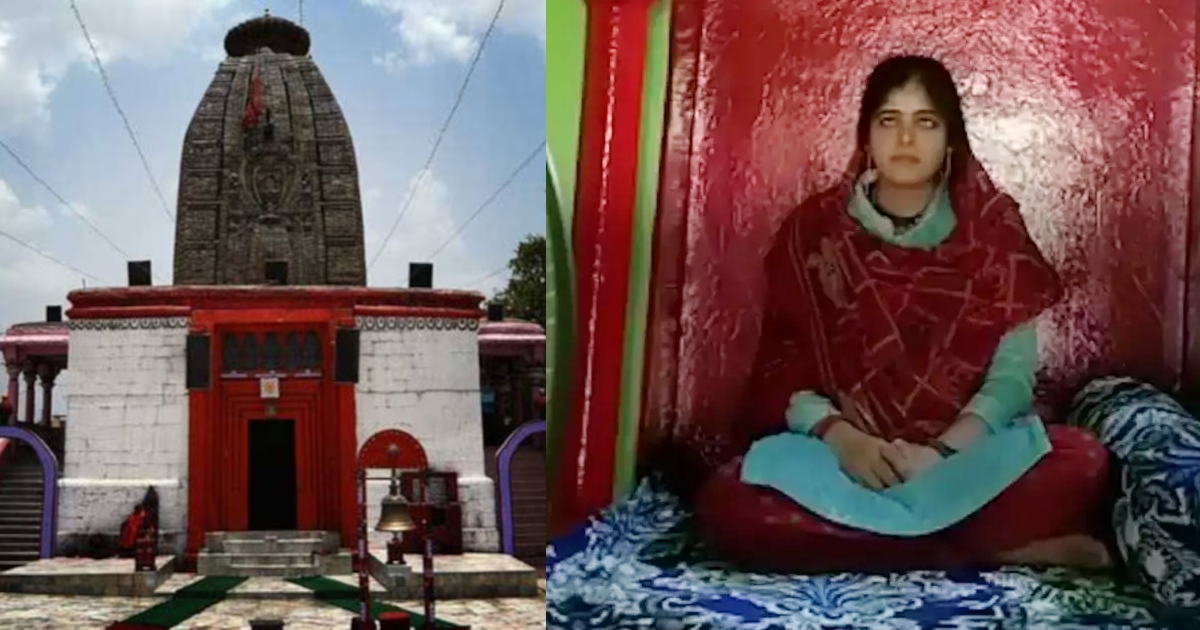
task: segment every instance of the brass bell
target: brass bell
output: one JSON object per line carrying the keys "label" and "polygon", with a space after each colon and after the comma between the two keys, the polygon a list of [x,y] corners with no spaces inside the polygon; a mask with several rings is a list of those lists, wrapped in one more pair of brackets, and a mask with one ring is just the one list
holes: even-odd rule
{"label": "brass bell", "polygon": [[398,533],[413,530],[416,526],[410,513],[408,503],[393,485],[389,494],[382,499],[380,519],[375,527],[376,531]]}

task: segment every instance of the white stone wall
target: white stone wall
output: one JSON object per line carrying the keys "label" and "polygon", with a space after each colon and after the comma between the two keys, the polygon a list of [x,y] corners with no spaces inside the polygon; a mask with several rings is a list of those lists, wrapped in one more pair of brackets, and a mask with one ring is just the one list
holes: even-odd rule
{"label": "white stone wall", "polygon": [[[463,504],[464,547],[469,551],[498,551],[500,546],[496,523],[494,485],[484,469],[477,326],[476,320],[433,320],[426,318],[391,318],[359,317],[361,361],[356,395],[358,447],[376,432],[391,428],[407,431],[422,443],[432,468],[458,472],[460,500]],[[381,498],[387,494],[387,481],[368,483],[368,524],[377,522]],[[372,474],[387,474],[381,470]]]}
{"label": "white stone wall", "polygon": [[160,498],[160,525],[167,545],[181,542],[186,523],[187,491],[188,399],[185,381],[187,318],[138,320],[105,320],[72,322],[69,346],[69,366],[73,384],[67,396],[66,458],[61,486],[58,527],[59,538],[96,533],[118,534],[122,522],[152,484]]}

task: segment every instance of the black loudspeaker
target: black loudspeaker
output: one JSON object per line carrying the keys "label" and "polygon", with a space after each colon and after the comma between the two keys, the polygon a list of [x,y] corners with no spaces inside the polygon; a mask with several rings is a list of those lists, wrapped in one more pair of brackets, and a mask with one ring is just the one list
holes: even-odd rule
{"label": "black loudspeaker", "polygon": [[288,284],[289,267],[287,261],[265,261],[265,276],[267,285],[278,285],[282,286]]}
{"label": "black loudspeaker", "polygon": [[210,363],[211,353],[210,349],[211,339],[208,334],[189,334],[186,343],[186,385],[189,390],[206,389],[210,387],[211,372]]}
{"label": "black loudspeaker", "polygon": [[503,322],[505,318],[505,305],[501,302],[490,302],[487,306],[487,319],[491,322]]}
{"label": "black loudspeaker", "polygon": [[409,270],[409,288],[433,288],[433,267],[432,263],[410,263]]}
{"label": "black loudspeaker", "polygon": [[129,286],[151,286],[152,282],[151,261],[130,261],[128,264],[128,278]]}
{"label": "black loudspeaker", "polygon": [[359,379],[359,352],[360,330],[350,328],[339,328],[336,333],[335,354],[335,382],[342,383],[357,383]]}
{"label": "black loudspeaker", "polygon": [[46,306],[46,322],[62,322],[63,315],[62,306]]}

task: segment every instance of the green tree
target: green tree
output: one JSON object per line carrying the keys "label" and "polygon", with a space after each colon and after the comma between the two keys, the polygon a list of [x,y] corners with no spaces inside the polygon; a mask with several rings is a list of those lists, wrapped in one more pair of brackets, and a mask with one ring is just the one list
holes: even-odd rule
{"label": "green tree", "polygon": [[545,327],[546,323],[546,239],[544,235],[529,235],[519,243],[508,266],[512,274],[506,288],[496,295],[496,299],[504,303],[506,316],[533,322]]}

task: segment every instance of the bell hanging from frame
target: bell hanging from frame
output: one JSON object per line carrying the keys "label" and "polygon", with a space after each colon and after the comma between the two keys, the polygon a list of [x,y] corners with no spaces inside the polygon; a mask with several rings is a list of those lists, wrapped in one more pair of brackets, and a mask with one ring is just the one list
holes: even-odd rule
{"label": "bell hanging from frame", "polygon": [[408,503],[403,496],[394,490],[382,499],[380,519],[375,527],[375,531],[398,533],[413,530],[416,526],[411,516]]}

